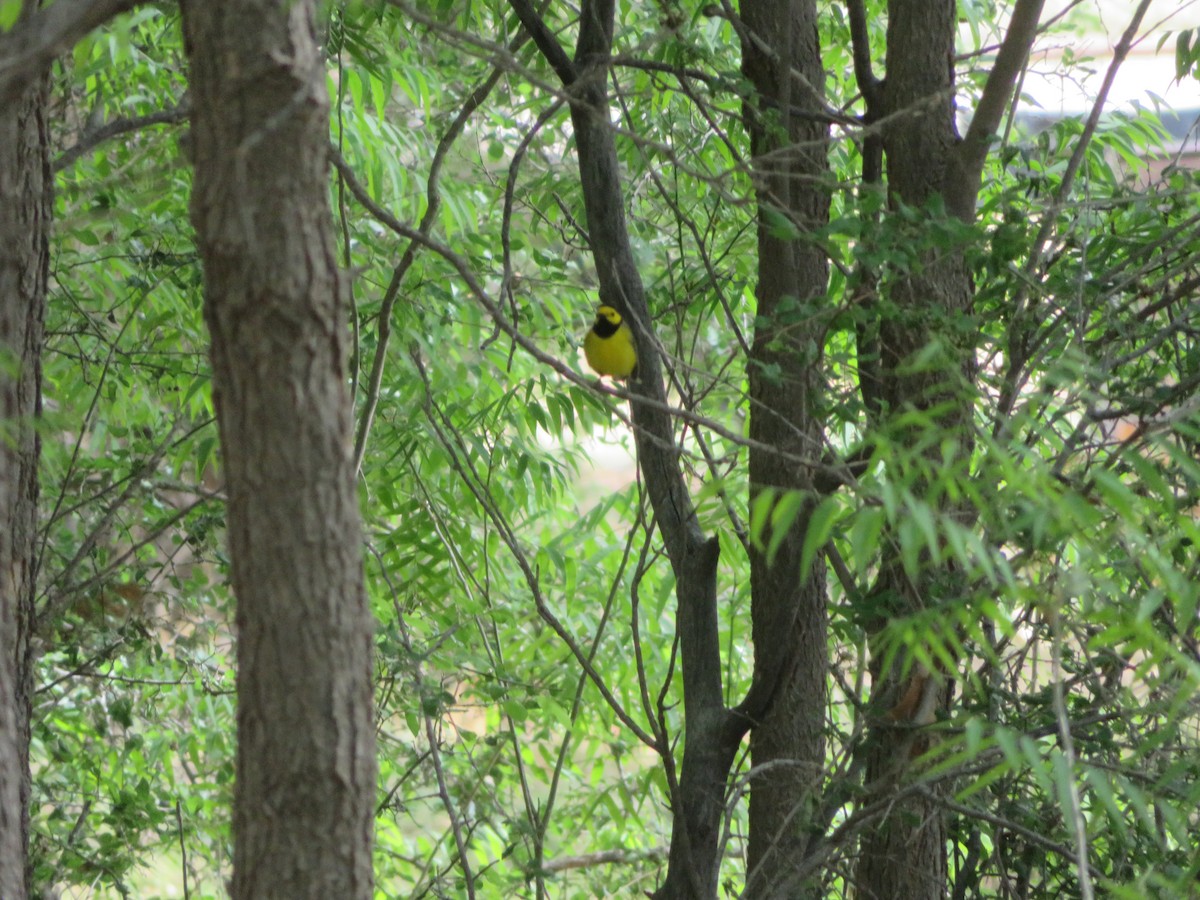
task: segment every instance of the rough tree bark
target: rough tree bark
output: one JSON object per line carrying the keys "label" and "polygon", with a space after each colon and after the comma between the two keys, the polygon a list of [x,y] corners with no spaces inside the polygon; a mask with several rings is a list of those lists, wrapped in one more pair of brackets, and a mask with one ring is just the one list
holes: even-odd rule
{"label": "rough tree bark", "polygon": [[370,660],[371,620],[363,581],[360,519],[353,479],[350,403],[346,386],[345,310],[332,248],[327,159],[328,115],[324,65],[314,34],[314,0],[186,0],[182,6],[192,94],[195,179],[191,210],[205,270],[205,318],[211,333],[214,389],[228,494],[227,527],[237,608],[238,736],[233,894],[234,898],[369,898],[372,894],[371,844],[375,779]]}
{"label": "rough tree bark", "polygon": [[[912,271],[888,284],[889,313],[879,317],[879,379],[867,393],[876,426],[890,432],[890,415],[909,409],[943,409],[931,424],[959,437],[959,454],[970,453],[972,399],[966,387],[974,381],[972,348],[952,335],[952,322],[970,314],[972,284],[960,252],[931,253]],[[955,3],[914,3],[901,0],[889,4],[887,39],[887,74],[881,93],[882,138],[891,201],[921,207],[947,190],[949,166],[957,144],[952,95],[956,14]],[[859,894],[865,898],[935,898],[944,896],[947,882],[944,822],[935,798],[915,796],[896,803],[863,838],[857,875]],[[946,700],[945,679],[937,674],[914,670],[902,675],[900,659],[885,672],[880,654],[871,654],[872,693],[869,708],[873,723],[866,744],[866,778],[870,799],[880,799],[897,786],[911,758],[922,748],[912,728],[932,723]],[[939,572],[927,571],[917,578],[908,578],[897,558],[884,563],[873,592],[882,627],[887,617],[904,615],[937,602]],[[947,355],[940,366],[908,366],[912,358],[938,337],[946,341]],[[892,439],[915,444],[923,435],[892,432]],[[911,487],[920,496],[923,485]]]}
{"label": "rough tree bark", "polygon": [[800,569],[806,522],[814,499],[811,469],[796,462],[805,457],[818,464],[821,456],[821,423],[813,413],[820,388],[820,350],[824,335],[828,262],[820,246],[804,236],[827,223],[829,210],[828,127],[823,116],[824,76],[817,33],[816,0],[742,0],[741,10],[742,69],[756,90],[746,105],[758,215],[758,270],[756,328],[747,368],[750,387],[749,474],[752,497],[767,488],[808,494],[805,505],[770,558],[762,546],[751,547],[752,628],[756,662],[749,704],[762,711],[750,732],[751,766],[762,771],[750,783],[747,898],[796,897],[806,894],[794,874],[805,858],[824,765],[828,658],[824,560],[819,555],[803,578]]}
{"label": "rough tree bark", "polygon": [[29,892],[28,840],[30,789],[29,750],[33,660],[30,641],[33,622],[39,442],[35,421],[40,413],[41,354],[48,273],[52,183],[46,117],[48,78],[40,75],[26,80],[13,101],[0,106],[0,897],[24,898]]}
{"label": "rough tree bark", "polygon": [[[1017,0],[1008,32],[964,140],[959,140],[955,124],[954,72],[957,7],[952,1],[889,0],[886,39],[887,77],[877,83],[868,71],[870,55],[860,5],[854,38],[857,76],[868,105],[867,122],[880,122],[880,148],[886,163],[889,204],[931,209],[930,202],[939,199],[948,213],[964,221],[972,221],[986,152],[1036,32],[1042,0]],[[973,330],[965,326],[973,305],[973,282],[962,252],[950,247],[923,252],[920,264],[886,282],[886,302],[872,306],[876,319],[871,346],[859,346],[860,362],[868,360],[860,386],[873,428],[885,432],[891,442],[918,447],[928,426],[957,438],[954,460],[944,460],[945,445],[932,441],[939,467],[967,461],[973,446],[974,353]],[[866,782],[862,805],[887,810],[862,836],[856,878],[857,896],[877,900],[901,897],[922,900],[945,897],[947,882],[945,827],[936,797],[925,793],[888,801],[925,745],[919,727],[932,723],[948,701],[947,673],[930,673],[915,667],[902,674],[901,659],[885,670],[880,656],[872,654],[869,731],[863,748]],[[896,559],[884,559],[869,602],[880,618],[872,629],[877,634],[887,619],[937,605],[940,599],[966,587],[953,566],[927,566],[913,578]],[[896,426],[892,415],[914,409],[927,413],[927,426]],[[975,513],[942,497],[942,511],[969,525]],[[936,343],[940,347],[936,365],[911,366],[912,359]],[[863,171],[883,171],[869,159]],[[918,482],[909,487],[920,496],[925,486]]]}

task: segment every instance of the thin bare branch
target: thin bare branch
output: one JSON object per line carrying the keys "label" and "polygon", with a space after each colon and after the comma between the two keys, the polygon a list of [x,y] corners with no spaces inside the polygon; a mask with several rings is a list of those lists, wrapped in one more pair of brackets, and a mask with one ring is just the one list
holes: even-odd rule
{"label": "thin bare branch", "polygon": [[[366,450],[367,442],[377,409],[391,333],[391,317],[405,276],[415,260],[420,244],[416,239],[410,237],[401,259],[394,269],[382,301],[378,319],[378,333],[376,350],[368,380],[366,396],[355,439],[354,458],[354,471],[360,473]],[[428,235],[436,221],[441,205],[440,174],[449,151],[463,131],[469,119],[482,104],[503,75],[505,70],[497,64],[484,80],[467,96],[455,117],[440,140],[430,163],[426,187],[426,209],[418,228],[419,234]],[[507,51],[514,52],[528,39],[523,31],[512,42]],[[347,177],[346,171],[338,167],[339,177],[344,184]]]}
{"label": "thin bare branch", "polygon": [[1011,301],[1014,311],[1007,354],[1008,361],[996,415],[997,429],[1008,420],[1024,380],[1024,372],[1030,360],[1034,334],[1022,322],[1028,314],[1030,285],[1041,283],[1046,245],[1058,221],[1058,213],[1067,201],[1074,186],[1074,181],[1099,122],[1117,73],[1134,43],[1151,0],[1140,0],[1125,31],[1113,50],[1113,56],[1082,132],[1074,143],[1074,149],[1060,182],[1053,203],[1043,214],[1040,226],[1031,248],[1017,296]]}
{"label": "thin bare branch", "polygon": [[79,136],[75,144],[65,150],[54,160],[52,168],[55,174],[71,166],[84,155],[110,139],[150,127],[167,124],[177,124],[187,121],[190,115],[190,103],[186,94],[176,106],[141,116],[115,119],[97,128],[89,129]]}
{"label": "thin bare branch", "polygon": [[[421,706],[425,734],[429,747],[429,755],[434,768],[438,789],[438,794],[449,820],[457,851],[458,859],[456,864],[460,867],[467,897],[474,900],[475,894],[474,877],[467,849],[468,839],[460,813],[450,791],[441,757],[439,736],[431,714],[426,709],[422,701]],[[412,675],[415,689],[418,693],[422,690],[424,675],[419,656],[415,652],[398,593],[388,573],[388,568],[373,547],[368,547],[380,563],[380,573],[391,591],[394,610],[402,644],[413,663]]]}
{"label": "thin bare branch", "polygon": [[448,453],[450,464],[492,522],[520,570],[534,601],[538,614],[562,640],[618,718],[630,732],[651,749],[661,752],[656,739],[631,717],[592,664],[592,655],[586,654],[575,639],[551,609],[541,588],[539,575],[521,546],[507,519],[497,507],[486,486],[462,459],[463,450],[459,440],[452,439],[451,425],[435,402],[422,361],[413,353],[415,363],[426,388],[425,409],[426,418],[439,441]]}

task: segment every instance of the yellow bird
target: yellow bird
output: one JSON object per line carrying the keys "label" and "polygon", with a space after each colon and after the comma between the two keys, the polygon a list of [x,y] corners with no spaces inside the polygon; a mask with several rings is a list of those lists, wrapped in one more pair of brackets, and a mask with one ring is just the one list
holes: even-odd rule
{"label": "yellow bird", "polygon": [[631,329],[616,309],[602,304],[598,309],[594,324],[584,338],[584,353],[589,366],[600,375],[607,375],[617,378],[626,378],[636,370],[637,357],[634,339]]}

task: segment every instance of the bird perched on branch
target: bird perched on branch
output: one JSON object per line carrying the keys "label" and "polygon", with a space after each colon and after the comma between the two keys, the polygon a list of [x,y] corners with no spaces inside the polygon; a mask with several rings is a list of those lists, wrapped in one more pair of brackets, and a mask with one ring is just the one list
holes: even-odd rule
{"label": "bird perched on branch", "polygon": [[612,307],[602,304],[598,308],[595,323],[584,338],[584,353],[589,366],[600,375],[607,375],[617,378],[626,378],[636,370],[637,356],[633,334],[628,324],[624,322],[620,313]]}

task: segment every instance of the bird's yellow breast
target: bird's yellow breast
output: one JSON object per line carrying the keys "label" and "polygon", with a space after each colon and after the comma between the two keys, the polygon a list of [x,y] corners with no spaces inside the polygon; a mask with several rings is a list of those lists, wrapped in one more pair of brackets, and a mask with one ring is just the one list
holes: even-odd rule
{"label": "bird's yellow breast", "polygon": [[608,319],[603,325],[599,316],[596,324],[584,337],[584,353],[589,366],[600,375],[607,375],[618,378],[628,377],[636,367],[637,359],[636,350],[631,329],[618,317],[616,326]]}

